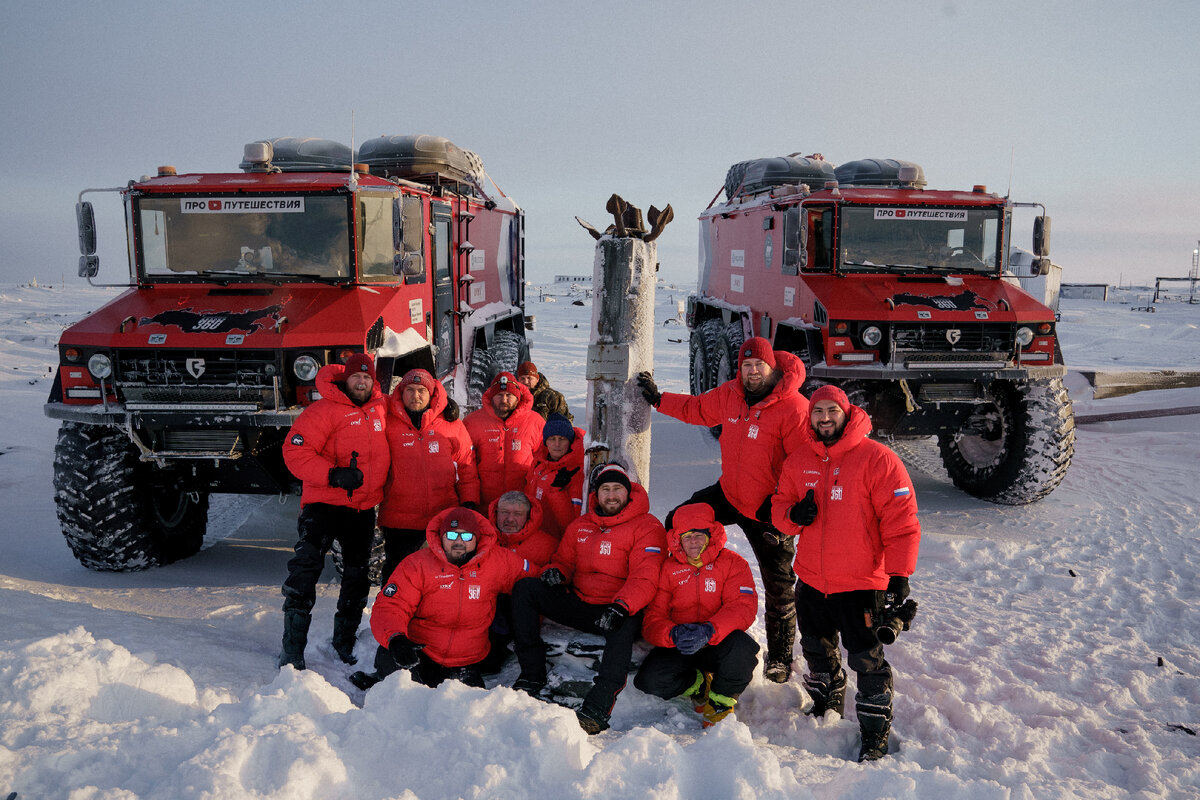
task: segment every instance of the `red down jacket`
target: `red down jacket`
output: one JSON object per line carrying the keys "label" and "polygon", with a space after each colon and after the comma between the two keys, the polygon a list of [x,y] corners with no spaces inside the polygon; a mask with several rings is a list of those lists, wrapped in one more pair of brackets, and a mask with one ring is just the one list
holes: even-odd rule
{"label": "red down jacket", "polygon": [[[544,443],[537,451],[536,462],[529,474],[525,490],[528,496],[537,500],[542,504],[545,515],[544,528],[554,537],[561,538],[568,524],[579,516],[582,510],[584,473],[583,467],[585,431],[575,426],[575,438],[569,451],[558,461],[550,461],[548,451]],[[566,487],[552,487],[559,469],[576,470]]]}
{"label": "red down jacket", "polygon": [[[559,540],[544,530],[543,507],[535,500],[531,500],[530,516],[523,528],[515,533],[506,533],[496,528],[498,541],[501,546],[528,560],[534,567],[534,571],[537,575],[545,565],[549,563],[558,545]],[[488,509],[488,519],[495,526],[499,499],[491,503]]]}
{"label": "red down jacket", "polygon": [[[758,598],[750,566],[742,556],[726,548],[727,539],[724,527],[715,521],[713,511],[706,503],[684,505],[675,511],[672,528],[666,533],[669,553],[661,568],[657,591],[645,614],[643,628],[643,637],[654,646],[674,647],[669,631],[677,624],[710,622],[716,631],[707,644],[718,644],[733,630],[748,630],[757,618]],[[709,543],[700,558],[704,566],[695,567],[688,563],[680,542],[681,534],[694,529],[709,530]]]}
{"label": "red down jacket", "polygon": [[633,484],[628,504],[615,516],[601,516],[596,513],[594,491],[590,498],[591,510],[568,526],[549,566],[558,568],[564,575],[568,584],[581,599],[591,604],[607,604],[619,600],[634,614],[645,607],[654,596],[665,545],[665,531],[661,522],[649,513],[648,495],[640,484]]}
{"label": "red down jacket", "polygon": [[500,389],[496,382],[483,394],[482,407],[468,415],[464,422],[475,449],[475,456],[481,487],[481,507],[485,507],[506,491],[525,488],[528,474],[534,463],[537,450],[542,444],[542,430],[545,422],[532,408],[533,399],[528,389],[509,374],[508,390],[519,397],[518,407],[503,421],[492,408],[491,400]]}
{"label": "red down jacket", "polygon": [[774,351],[777,369],[783,374],[769,395],[751,407],[747,404],[743,387],[738,377],[698,396],[663,392],[658,411],[687,423],[722,427],[720,445],[722,472],[719,482],[727,498],[743,516],[754,518],[763,501],[773,493],[785,456],[800,445],[800,429],[808,426],[808,400],[798,392],[806,376],[804,363],[790,352]]}
{"label": "red down jacket", "polygon": [[[490,649],[488,629],[495,616],[497,595],[510,593],[516,580],[533,575],[530,562],[497,544],[495,528],[480,515],[461,509],[450,508],[436,515],[426,529],[428,546],[408,556],[400,563],[376,598],[370,617],[371,630],[378,642],[385,646],[395,634],[404,634],[414,642],[424,645],[426,654],[443,666],[456,667],[474,664],[486,657]],[[474,557],[460,568],[447,561],[441,542],[440,528],[446,516],[454,513],[470,515],[475,524],[479,543]]]}
{"label": "red down jacket", "polygon": [[479,483],[471,440],[462,422],[446,420],[441,416],[447,402],[444,387],[435,380],[430,387],[430,402],[421,419],[420,429],[414,427],[401,399],[399,387],[388,399],[387,440],[390,448],[391,466],[379,515],[379,525],[388,527],[420,530],[426,526],[432,516],[442,510],[468,502],[479,503]]}
{"label": "red down jacket", "polygon": [[[294,423],[283,444],[283,455],[287,468],[303,482],[301,504],[305,505],[317,502],[363,510],[376,506],[381,501],[390,461],[385,432],[386,401],[375,384],[372,389],[372,396],[362,407],[356,406],[337,384],[344,375],[344,365],[331,363],[318,372],[315,384],[322,398],[304,409]],[[354,465],[363,472],[364,485],[348,494],[347,490],[330,486],[328,480],[329,471],[335,467],[349,467],[354,453],[358,453]]]}
{"label": "red down jacket", "polygon": [[[843,435],[829,448],[817,439],[810,426],[804,426],[804,444],[785,461],[777,492],[772,501],[772,521],[779,532],[797,537],[794,569],[800,580],[823,593],[886,589],[890,575],[911,576],[916,564],[920,535],[916,501],[911,479],[899,457],[886,445],[868,438],[872,426],[868,415],[859,407],[851,406]],[[788,511],[812,489],[819,509],[812,525],[799,527],[788,518]]]}

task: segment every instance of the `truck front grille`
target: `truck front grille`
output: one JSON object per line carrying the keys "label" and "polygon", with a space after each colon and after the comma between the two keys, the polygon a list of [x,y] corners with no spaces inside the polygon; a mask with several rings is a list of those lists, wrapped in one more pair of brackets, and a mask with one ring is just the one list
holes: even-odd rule
{"label": "truck front grille", "polygon": [[910,353],[969,353],[977,356],[981,354],[1000,354],[1003,361],[1014,350],[1015,336],[1012,324],[986,324],[896,323],[892,332],[895,350],[911,360]]}
{"label": "truck front grille", "polygon": [[226,350],[123,350],[117,352],[114,367],[114,383],[121,391],[127,403],[136,406],[168,406],[174,404],[190,404],[220,406],[251,404],[259,408],[274,407],[275,387],[274,378],[281,367],[273,350]]}

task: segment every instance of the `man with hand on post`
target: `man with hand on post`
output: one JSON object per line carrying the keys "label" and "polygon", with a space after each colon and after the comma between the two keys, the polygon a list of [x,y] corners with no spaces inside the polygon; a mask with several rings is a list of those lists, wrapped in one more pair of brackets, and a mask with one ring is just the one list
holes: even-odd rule
{"label": "man with hand on post", "polygon": [[839,658],[839,635],[847,653],[847,665],[857,673],[856,709],[861,733],[860,761],[875,760],[887,755],[892,714],[893,676],[874,624],[881,617],[896,616],[909,594],[909,578],[916,566],[920,536],[916,501],[909,475],[899,457],[887,446],[869,438],[872,423],[864,410],[851,404],[843,390],[828,384],[813,392],[804,445],[787,457],[772,504],[774,524],[782,533],[796,538],[797,605],[802,654],[808,666],[803,683],[814,704],[808,713],[821,717],[828,709],[844,715],[846,675]]}
{"label": "man with hand on post", "polygon": [[795,574],[792,568],[794,544],[771,527],[770,504],[785,456],[800,445],[801,428],[807,425],[808,401],[799,392],[807,374],[802,360],[788,352],[772,350],[766,339],[754,336],[739,347],[738,376],[699,396],[660,392],[649,372],[637,376],[645,400],[661,412],[690,424],[720,427],[721,475],[718,482],[695,492],[684,504],[704,503],[713,508],[716,520],[724,525],[736,524],[743,532],[756,557],[763,582],[767,649],[764,677],[781,684],[790,678],[795,631]]}
{"label": "man with hand on post", "polygon": [[536,453],[541,444],[544,421],[532,408],[533,396],[511,373],[503,372],[498,375],[483,396],[481,407],[467,416],[464,423],[473,443],[480,482],[480,508],[486,508],[505,491],[525,488],[529,472],[535,463]]}

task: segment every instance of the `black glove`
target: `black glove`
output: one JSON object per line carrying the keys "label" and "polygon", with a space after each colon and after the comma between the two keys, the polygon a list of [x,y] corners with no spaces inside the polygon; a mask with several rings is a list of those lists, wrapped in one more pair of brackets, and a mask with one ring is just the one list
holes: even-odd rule
{"label": "black glove", "polygon": [[772,496],[768,495],[757,510],[754,518],[760,522],[769,523],[771,519],[772,505]]}
{"label": "black glove", "polygon": [[549,587],[553,587],[561,585],[565,583],[565,575],[557,568],[552,567],[544,570],[540,577],[542,582]]}
{"label": "black glove", "polygon": [[646,401],[651,405],[657,407],[661,401],[662,395],[658,389],[654,381],[651,373],[643,371],[637,374],[637,381],[642,394]]}
{"label": "black glove", "polygon": [[557,472],[555,477],[551,483],[551,488],[565,488],[569,485],[574,475],[580,471],[579,467],[569,470],[565,467],[561,467]]}
{"label": "black glove", "polygon": [[706,622],[702,623],[692,623],[675,625],[670,631],[670,638],[682,655],[692,655],[704,647],[715,633],[715,628],[711,623]]}
{"label": "black glove", "polygon": [[804,526],[811,525],[816,518],[818,512],[818,508],[814,498],[814,490],[810,489],[802,500],[794,505],[789,509],[788,516],[791,521],[800,526]]}
{"label": "black glove", "polygon": [[629,611],[622,603],[614,602],[605,607],[597,619],[596,625],[601,631],[610,632],[619,626],[623,620],[629,616]]}
{"label": "black glove", "polygon": [[422,648],[402,634],[396,634],[389,641],[387,649],[399,669],[411,669],[419,664],[418,650]]}
{"label": "black glove", "polygon": [[328,477],[329,486],[352,491],[361,487],[364,482],[364,476],[362,471],[354,467],[335,467],[330,469]]}
{"label": "black glove", "polygon": [[446,405],[442,413],[443,420],[444,419],[451,422],[458,420],[460,415],[460,410],[458,405],[452,397],[447,396]]}
{"label": "black glove", "polygon": [[890,577],[888,585],[884,595],[884,608],[893,610],[899,608],[909,596],[910,592],[909,580],[907,576],[894,575]]}

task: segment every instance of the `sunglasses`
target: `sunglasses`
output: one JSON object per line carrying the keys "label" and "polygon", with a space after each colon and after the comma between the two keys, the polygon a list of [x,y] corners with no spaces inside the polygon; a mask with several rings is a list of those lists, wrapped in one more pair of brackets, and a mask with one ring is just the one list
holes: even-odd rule
{"label": "sunglasses", "polygon": [[469,542],[474,538],[475,534],[471,532],[451,530],[444,534],[447,539],[451,541],[456,541],[460,539],[465,542]]}

